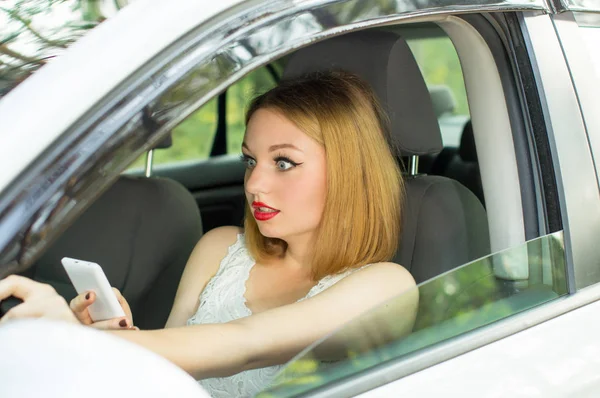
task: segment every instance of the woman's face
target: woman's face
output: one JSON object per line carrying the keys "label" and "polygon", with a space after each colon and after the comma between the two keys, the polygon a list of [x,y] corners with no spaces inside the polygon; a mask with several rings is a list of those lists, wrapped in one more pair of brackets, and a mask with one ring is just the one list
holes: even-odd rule
{"label": "woman's face", "polygon": [[270,109],[259,109],[250,118],[242,146],[243,155],[247,168],[245,176],[245,194],[261,233],[267,237],[285,239],[301,236],[310,236],[319,225],[325,204],[326,192],[326,161],[324,148],[304,133],[280,113]]}

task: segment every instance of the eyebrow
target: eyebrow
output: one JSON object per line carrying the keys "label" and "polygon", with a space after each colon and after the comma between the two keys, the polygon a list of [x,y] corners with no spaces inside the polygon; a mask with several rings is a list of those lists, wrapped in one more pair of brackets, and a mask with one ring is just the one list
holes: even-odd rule
{"label": "eyebrow", "polygon": [[[279,144],[273,145],[269,147],[269,152],[271,152],[280,149],[287,148],[299,151],[301,151],[301,150],[292,144],[286,143],[282,143],[284,144]],[[248,149],[246,150],[250,150],[246,143],[244,141],[242,144],[242,147]]]}

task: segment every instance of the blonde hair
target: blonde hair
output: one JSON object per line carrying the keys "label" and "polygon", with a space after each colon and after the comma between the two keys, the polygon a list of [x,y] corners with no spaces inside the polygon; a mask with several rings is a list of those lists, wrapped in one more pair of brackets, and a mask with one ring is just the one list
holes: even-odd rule
{"label": "blonde hair", "polygon": [[[392,151],[387,119],[370,87],[354,74],[339,71],[315,73],[297,79],[285,81],[252,101],[246,115],[246,125],[256,110],[266,108],[278,111],[307,135],[324,147],[326,156],[326,201],[321,220],[314,237],[314,249],[309,259],[314,281],[350,268],[359,267],[366,264],[390,260],[396,252],[399,240],[402,202],[404,185],[398,163]],[[287,248],[287,243],[280,239],[266,237],[261,234],[248,203],[244,223],[247,248],[256,261],[267,262],[274,257],[283,257]]]}

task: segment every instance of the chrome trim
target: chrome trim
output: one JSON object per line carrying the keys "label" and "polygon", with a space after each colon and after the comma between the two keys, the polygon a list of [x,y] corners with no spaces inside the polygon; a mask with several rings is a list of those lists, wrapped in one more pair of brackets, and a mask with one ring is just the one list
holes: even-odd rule
{"label": "chrome trim", "polygon": [[409,176],[416,176],[418,173],[419,157],[416,155],[412,155],[409,159]]}
{"label": "chrome trim", "polygon": [[153,163],[154,153],[154,149],[152,149],[147,152],[146,156],[145,169],[145,177],[151,177],[152,173]]}
{"label": "chrome trim", "polygon": [[[478,1],[469,5],[460,0],[445,1],[437,0],[372,1],[345,0],[294,1],[284,0],[249,0],[219,14],[178,41],[168,46],[147,65],[129,78],[105,100],[92,109],[65,133],[10,186],[5,189],[0,200],[0,265],[0,277],[23,270],[32,264],[46,246],[113,181],[127,165],[158,142],[175,126],[193,111],[250,71],[294,50],[321,39],[368,27],[401,21],[409,18],[442,16],[459,12],[513,11],[534,10],[551,11],[543,0]],[[144,127],[143,116],[148,113],[160,126],[157,130]]]}
{"label": "chrome trim", "polygon": [[324,398],[351,397],[389,383],[432,366],[512,335],[594,302],[600,300],[600,284],[585,289],[573,295],[560,298],[536,308],[514,315],[506,319],[445,341],[417,352],[392,361],[375,368],[309,392],[301,397]]}
{"label": "chrome trim", "polygon": [[[600,106],[600,99],[597,94],[600,90],[600,76],[596,72],[595,66],[589,55],[589,47],[582,36],[583,32],[579,27],[575,14],[569,12],[553,16],[553,23],[561,44],[562,49],[566,59],[572,81],[577,93],[577,97],[585,125],[589,144],[593,154],[596,171],[600,166],[600,114],[598,110]],[[597,182],[600,187],[600,174],[597,173]],[[598,18],[599,14],[593,14]]]}
{"label": "chrome trim", "polygon": [[562,48],[550,16],[533,13],[523,13],[522,23],[526,45],[530,54],[546,122],[549,141],[554,163],[565,238],[566,255],[570,266],[574,271],[574,275],[569,275],[570,292],[600,281],[600,269],[596,260],[600,257],[600,246],[596,242],[600,232],[600,200],[596,172],[580,107],[579,100],[575,91],[568,66],[565,60]]}
{"label": "chrome trim", "polygon": [[600,12],[600,2],[597,0],[555,0],[557,4],[556,11],[559,12],[571,11],[590,12]]}

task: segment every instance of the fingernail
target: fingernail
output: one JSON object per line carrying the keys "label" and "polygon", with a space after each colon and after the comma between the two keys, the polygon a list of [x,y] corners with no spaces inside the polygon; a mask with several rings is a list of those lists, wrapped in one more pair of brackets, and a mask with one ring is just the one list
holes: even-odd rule
{"label": "fingernail", "polygon": [[86,300],[89,300],[90,298],[90,293],[88,292],[85,297]]}
{"label": "fingernail", "polygon": [[127,325],[127,321],[124,319],[123,319],[119,322],[119,326],[122,327],[126,327]]}

